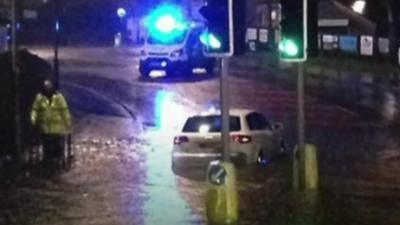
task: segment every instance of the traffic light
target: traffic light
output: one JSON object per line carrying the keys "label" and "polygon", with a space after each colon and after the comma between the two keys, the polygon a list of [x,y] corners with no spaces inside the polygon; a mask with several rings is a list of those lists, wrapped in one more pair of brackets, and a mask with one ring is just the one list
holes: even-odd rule
{"label": "traffic light", "polygon": [[280,58],[285,61],[298,62],[304,62],[307,58],[307,51],[306,53],[307,45],[307,12],[307,0],[281,0],[282,8],[281,35],[281,40],[279,46]]}
{"label": "traffic light", "polygon": [[171,4],[164,4],[166,5],[161,5],[153,10],[146,19],[146,26],[148,31],[151,38],[158,41],[162,43],[170,43],[174,41],[183,37],[187,31],[190,23],[188,22],[183,13],[183,10],[179,6]]}
{"label": "traffic light", "polygon": [[302,62],[306,61],[308,57],[316,55],[317,51],[317,28],[317,1],[313,0],[281,0],[282,8],[281,35],[281,40],[279,46],[280,57],[283,61],[296,62]]}
{"label": "traffic light", "polygon": [[204,5],[200,10],[200,12],[206,20],[206,29],[201,38],[201,40],[205,46],[205,55],[213,57],[227,57],[244,53],[245,49],[246,21],[246,5],[245,0],[205,0]]}

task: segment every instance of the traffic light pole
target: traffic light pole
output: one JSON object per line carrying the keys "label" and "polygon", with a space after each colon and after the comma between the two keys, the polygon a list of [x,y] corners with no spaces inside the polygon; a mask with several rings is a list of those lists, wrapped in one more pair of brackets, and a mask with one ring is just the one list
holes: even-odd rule
{"label": "traffic light pole", "polygon": [[222,139],[223,155],[223,159],[226,163],[230,161],[230,121],[229,110],[230,106],[229,99],[229,83],[228,68],[229,58],[223,58],[221,59],[222,65],[220,79],[220,96],[222,116]]}
{"label": "traffic light pole", "polygon": [[54,70],[55,86],[58,90],[60,86],[59,71],[59,42],[60,36],[59,38],[60,21],[60,17],[59,0],[55,0],[54,4],[55,22],[54,26],[55,30],[54,49]]}
{"label": "traffic light pole", "polygon": [[304,63],[300,62],[297,66],[298,66],[298,85],[297,90],[298,94],[298,122],[297,126],[298,130],[298,147],[296,157],[298,161],[298,169],[297,173],[298,177],[297,182],[298,180],[297,188],[302,190],[305,186],[305,99],[304,76]]}
{"label": "traffic light pole", "polygon": [[14,74],[15,102],[15,114],[14,118],[15,126],[15,152],[14,159],[17,166],[20,162],[20,158],[22,150],[21,141],[22,137],[21,132],[22,132],[21,127],[21,119],[20,96],[20,74],[18,66],[17,31],[17,8],[16,0],[11,0],[11,39],[12,37],[11,44],[12,70]]}

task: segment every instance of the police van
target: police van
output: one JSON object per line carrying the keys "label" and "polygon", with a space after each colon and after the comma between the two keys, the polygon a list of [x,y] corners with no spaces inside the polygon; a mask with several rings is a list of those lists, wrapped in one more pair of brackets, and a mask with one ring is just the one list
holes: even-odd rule
{"label": "police van", "polygon": [[190,76],[196,73],[203,73],[212,74],[215,66],[215,59],[205,57],[203,53],[203,45],[200,40],[200,36],[203,31],[203,27],[200,25],[196,25],[192,24],[189,29],[187,29],[180,35],[168,42],[163,42],[158,38],[150,35],[146,38],[144,46],[141,52],[139,70],[142,76],[146,78],[150,77],[152,78],[162,76]]}

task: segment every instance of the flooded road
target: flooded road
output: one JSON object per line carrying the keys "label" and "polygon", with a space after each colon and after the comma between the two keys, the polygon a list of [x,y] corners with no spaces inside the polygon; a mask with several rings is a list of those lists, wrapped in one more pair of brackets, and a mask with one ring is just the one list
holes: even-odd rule
{"label": "flooded road", "polygon": [[[202,112],[212,106],[218,107],[218,77],[198,77],[187,80],[169,80],[141,81],[136,70],[137,58],[122,51],[111,49],[86,49],[72,48],[61,51],[62,65],[62,91],[66,94],[75,118],[74,148],[76,155],[72,170],[64,172],[50,178],[27,174],[16,180],[4,179],[0,187],[0,225],[65,225],[69,224],[132,225],[190,225],[205,224],[204,195],[207,189],[204,180],[205,168],[191,168],[183,171],[177,176],[171,170],[171,154],[173,137],[181,128],[186,118],[194,113]],[[364,120],[362,116],[309,95],[306,100],[307,132],[308,143],[316,144],[319,150],[321,181],[321,190],[319,199],[312,205],[291,191],[291,162],[290,157],[273,161],[268,166],[251,166],[239,169],[240,212],[241,218],[240,224],[311,225],[351,224],[360,225],[398,225],[400,220],[400,140],[398,130],[381,127]],[[288,90],[262,80],[248,79],[230,76],[232,107],[257,109],[265,113],[272,121],[281,122],[285,125],[285,137],[291,150],[295,144],[296,94],[294,90]],[[46,56],[45,49],[36,53]]]}

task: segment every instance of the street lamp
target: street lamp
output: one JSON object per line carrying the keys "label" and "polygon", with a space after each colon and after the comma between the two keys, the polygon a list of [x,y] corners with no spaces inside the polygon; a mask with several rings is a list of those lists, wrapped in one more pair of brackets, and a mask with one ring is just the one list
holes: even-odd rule
{"label": "street lamp", "polygon": [[119,7],[117,10],[117,15],[119,18],[119,30],[116,34],[114,40],[114,45],[116,46],[120,46],[122,44],[123,34],[125,33],[124,22],[124,18],[126,17],[127,13],[126,9],[122,7]]}
{"label": "street lamp", "polygon": [[363,14],[365,10],[366,4],[365,0],[357,0],[353,3],[352,7],[353,11],[354,11],[360,14]]}
{"label": "street lamp", "polygon": [[120,19],[121,17],[121,19],[125,17],[127,13],[125,9],[123,8],[118,8],[117,10],[117,14]]}

